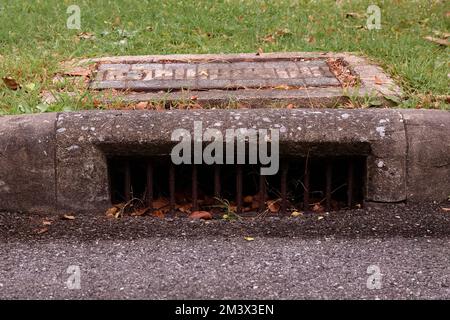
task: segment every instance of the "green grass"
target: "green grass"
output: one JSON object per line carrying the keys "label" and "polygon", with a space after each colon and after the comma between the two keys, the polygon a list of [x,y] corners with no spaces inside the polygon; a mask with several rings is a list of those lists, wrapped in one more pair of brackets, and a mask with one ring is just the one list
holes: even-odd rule
{"label": "green grass", "polygon": [[[22,90],[12,91],[0,82],[0,114],[8,114],[93,108],[92,99],[87,93],[81,97],[68,97],[48,108],[40,103],[40,91],[53,90],[58,86],[52,83],[53,74],[58,71],[60,62],[79,57],[184,53],[222,53],[255,52],[261,47],[265,52],[280,51],[354,51],[370,57],[379,63],[400,83],[407,94],[407,99],[402,103],[403,107],[450,108],[448,104],[436,97],[449,94],[449,49],[424,40],[424,36],[433,35],[433,31],[449,32],[450,19],[447,15],[450,10],[450,1],[413,0],[372,1],[224,1],[175,0],[165,1],[123,0],[119,1],[57,0],[0,0],[0,77],[10,76],[23,85]],[[381,7],[382,30],[368,30],[364,28],[366,20],[366,8],[373,3]],[[75,3],[81,7],[81,30],[70,30],[66,29],[67,7]],[[81,40],[76,35],[81,32],[92,33],[96,37]],[[274,34],[275,42],[263,41],[269,34]],[[358,13],[350,18],[346,13]],[[68,84],[65,89],[70,91],[72,86]]]}

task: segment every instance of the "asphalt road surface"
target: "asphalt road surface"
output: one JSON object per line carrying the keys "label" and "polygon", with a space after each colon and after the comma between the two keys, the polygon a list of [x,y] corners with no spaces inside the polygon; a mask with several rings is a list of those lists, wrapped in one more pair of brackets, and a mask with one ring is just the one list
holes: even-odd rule
{"label": "asphalt road surface", "polygon": [[[318,298],[355,299],[450,299],[450,213],[442,210],[439,205],[421,206],[385,207],[334,213],[323,215],[312,214],[295,218],[270,217],[231,222],[218,220],[209,222],[179,218],[164,220],[152,217],[126,217],[119,219],[109,219],[97,214],[75,216],[75,220],[65,220],[58,217],[0,212],[0,299],[58,299],[62,298],[91,299],[298,299]],[[48,225],[44,226],[42,221],[51,221]]]}

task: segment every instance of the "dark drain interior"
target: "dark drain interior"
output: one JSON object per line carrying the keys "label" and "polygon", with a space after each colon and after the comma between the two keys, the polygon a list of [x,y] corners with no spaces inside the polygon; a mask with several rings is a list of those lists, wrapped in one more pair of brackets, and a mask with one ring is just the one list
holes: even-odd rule
{"label": "dark drain interior", "polygon": [[271,176],[261,176],[258,165],[174,165],[169,157],[110,157],[108,161],[111,197],[113,204],[125,203],[134,199],[150,208],[158,208],[154,202],[161,203],[162,198],[166,211],[174,213],[188,207],[188,211],[204,210],[217,212],[218,204],[228,204],[238,214],[249,212],[256,213],[265,211],[287,213],[294,210],[313,211],[332,211],[360,207],[364,199],[364,190],[366,170],[366,157],[344,157],[308,158],[294,157],[281,159],[278,174]]}

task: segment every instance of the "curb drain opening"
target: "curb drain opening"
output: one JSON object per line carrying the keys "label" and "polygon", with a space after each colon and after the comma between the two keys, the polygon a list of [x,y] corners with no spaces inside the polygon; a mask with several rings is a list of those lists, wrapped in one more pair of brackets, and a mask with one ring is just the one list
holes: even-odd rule
{"label": "curb drain opening", "polygon": [[366,157],[361,156],[343,157],[290,157],[281,159],[279,172],[272,176],[260,175],[260,165],[232,165],[228,164],[220,165],[173,165],[170,156],[146,157],[128,157],[120,156],[108,158],[108,167],[111,201],[113,205],[130,202],[135,198],[138,207],[147,208],[151,211],[174,214],[191,212],[201,210],[208,211],[214,214],[233,213],[240,215],[252,215],[264,213],[277,213],[286,214],[297,210],[321,212],[355,208],[360,208],[364,202],[366,167]]}

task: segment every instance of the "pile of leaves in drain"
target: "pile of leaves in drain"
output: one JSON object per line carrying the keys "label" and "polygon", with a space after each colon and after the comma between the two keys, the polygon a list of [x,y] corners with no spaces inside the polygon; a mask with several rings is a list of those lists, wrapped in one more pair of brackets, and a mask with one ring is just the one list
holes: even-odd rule
{"label": "pile of leaves in drain", "polygon": [[[110,218],[119,218],[126,215],[135,217],[146,216],[154,216],[160,218],[180,216],[184,216],[194,219],[200,219],[209,220],[214,218],[218,218],[226,220],[232,220],[244,218],[262,217],[268,215],[284,214],[294,217],[298,217],[303,215],[304,211],[299,209],[288,201],[285,214],[281,212],[281,198],[266,200],[263,206],[260,206],[259,194],[243,196],[241,213],[238,213],[236,202],[221,198],[213,197],[206,197],[198,200],[198,208],[194,211],[191,199],[175,194],[176,203],[172,211],[170,207],[170,200],[165,197],[160,197],[153,200],[151,206],[148,206],[144,200],[137,198],[133,198],[129,201],[120,203],[114,205],[106,211],[106,216]],[[327,214],[324,204],[324,199],[312,199],[312,202],[306,211],[319,214],[318,220],[324,217],[319,215],[322,214]],[[343,207],[344,205],[333,200],[331,207],[333,211]],[[355,206],[360,208],[360,205]]]}

